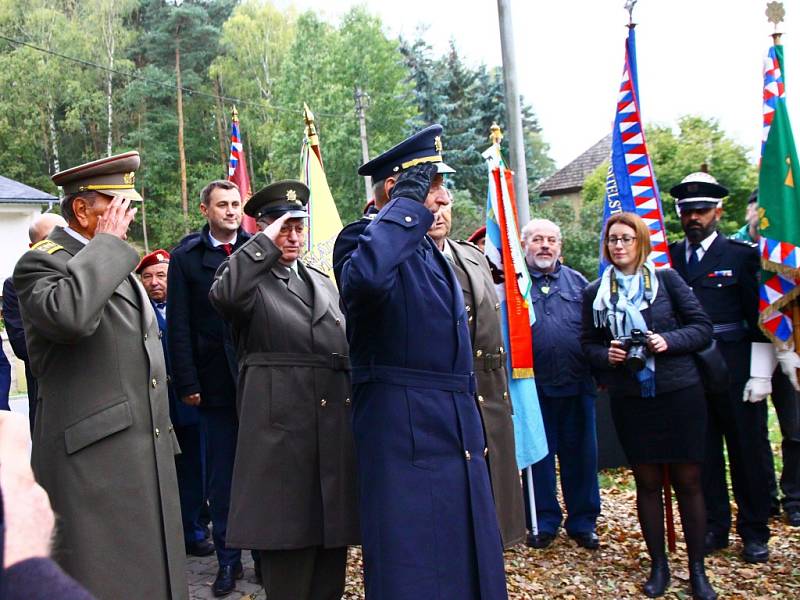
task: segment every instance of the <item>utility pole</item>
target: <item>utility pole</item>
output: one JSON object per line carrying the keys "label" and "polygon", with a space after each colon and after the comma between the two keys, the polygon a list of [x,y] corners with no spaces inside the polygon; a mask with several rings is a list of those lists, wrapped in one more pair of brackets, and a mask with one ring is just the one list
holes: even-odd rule
{"label": "utility pole", "polygon": [[188,234],[189,230],[187,178],[184,139],[184,124],[183,105],[182,82],[180,60],[180,35],[178,31],[175,43],[175,66],[177,90],[178,141],[178,148],[180,172],[181,198],[183,219],[184,223],[184,232]]}
{"label": "utility pole", "polygon": [[530,219],[526,164],[522,126],[520,99],[517,82],[516,65],[511,8],[511,0],[497,0],[503,68],[508,126],[507,131],[511,157],[511,165],[514,172],[514,184],[518,219],[520,228],[527,224]]}
{"label": "utility pole", "polygon": [[[362,163],[369,162],[369,155],[365,116],[365,110],[368,106],[369,102],[369,96],[362,91],[360,87],[356,86],[354,96],[356,113],[359,120],[362,155]],[[372,181],[370,176],[364,177],[365,183],[366,201],[370,200],[372,196]]]}

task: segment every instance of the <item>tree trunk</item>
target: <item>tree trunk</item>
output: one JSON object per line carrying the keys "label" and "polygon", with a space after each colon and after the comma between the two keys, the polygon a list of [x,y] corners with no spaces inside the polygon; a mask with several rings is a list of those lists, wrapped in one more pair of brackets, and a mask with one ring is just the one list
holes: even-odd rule
{"label": "tree trunk", "polygon": [[229,140],[226,140],[223,124],[224,107],[220,97],[221,95],[221,88],[219,78],[215,76],[213,84],[214,84],[216,107],[215,117],[219,141],[221,162],[225,180],[228,176],[229,160],[229,154],[228,150]]}
{"label": "tree trunk", "polygon": [[[107,135],[107,156],[112,156],[113,136],[113,105],[112,101],[113,81],[113,75],[110,70],[107,74],[107,126],[108,130]],[[113,41],[109,57],[109,68],[114,69],[113,45]]]}
{"label": "tree trunk", "polygon": [[176,39],[175,58],[175,63],[177,90],[178,141],[178,146],[180,170],[181,198],[185,233],[189,234],[188,199],[186,163],[184,141],[184,127],[181,72],[180,63],[180,38]]}
{"label": "tree trunk", "polygon": [[[48,122],[52,156],[53,166],[53,173],[56,173],[60,171],[60,162],[57,141],[57,134],[55,122],[55,109],[53,101],[51,97],[48,104]],[[63,200],[63,189],[59,187],[59,197]]]}

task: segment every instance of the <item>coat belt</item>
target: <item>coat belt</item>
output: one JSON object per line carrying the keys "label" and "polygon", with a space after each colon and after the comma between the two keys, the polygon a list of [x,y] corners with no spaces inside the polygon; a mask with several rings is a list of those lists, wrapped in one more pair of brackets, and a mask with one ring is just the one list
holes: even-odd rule
{"label": "coat belt", "polygon": [[349,356],[337,353],[323,354],[265,352],[248,354],[242,361],[241,367],[258,366],[295,366],[325,368],[337,371],[350,371],[350,365]]}
{"label": "coat belt", "polygon": [[474,374],[458,374],[399,367],[378,365],[352,367],[351,384],[378,383],[410,387],[430,388],[443,391],[467,393],[476,394],[476,386]]}
{"label": "coat belt", "polygon": [[491,371],[503,368],[505,364],[505,354],[491,354],[487,353],[480,357],[474,357],[474,367],[476,371]]}

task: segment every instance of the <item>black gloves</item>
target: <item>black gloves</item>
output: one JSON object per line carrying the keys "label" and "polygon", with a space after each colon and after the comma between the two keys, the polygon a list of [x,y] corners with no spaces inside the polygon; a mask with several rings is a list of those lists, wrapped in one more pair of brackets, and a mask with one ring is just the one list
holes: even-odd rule
{"label": "black gloves", "polygon": [[390,194],[390,200],[401,196],[424,204],[432,182],[438,171],[437,167],[435,163],[426,163],[414,166],[400,174]]}

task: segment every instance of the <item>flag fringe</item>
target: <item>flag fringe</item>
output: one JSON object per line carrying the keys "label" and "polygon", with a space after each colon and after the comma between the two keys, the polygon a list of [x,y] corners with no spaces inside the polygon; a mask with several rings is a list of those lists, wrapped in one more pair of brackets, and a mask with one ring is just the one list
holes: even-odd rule
{"label": "flag fringe", "polygon": [[781,263],[777,263],[761,257],[761,267],[766,270],[771,271],[796,279],[800,279],[800,268],[793,268]]}
{"label": "flag fringe", "polygon": [[529,378],[534,378],[534,370],[531,368],[513,368],[512,371],[512,378],[516,379]]}

